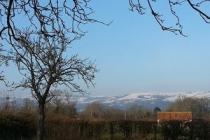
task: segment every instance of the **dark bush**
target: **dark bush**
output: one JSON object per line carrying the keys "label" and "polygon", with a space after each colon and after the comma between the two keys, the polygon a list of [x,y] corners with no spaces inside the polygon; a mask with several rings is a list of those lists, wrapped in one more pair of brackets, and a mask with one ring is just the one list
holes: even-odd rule
{"label": "dark bush", "polygon": [[5,140],[14,140],[23,139],[27,139],[31,137],[35,136],[36,132],[35,122],[33,117],[29,115],[21,115],[23,116],[18,115],[6,114],[1,114],[0,117],[0,139]]}
{"label": "dark bush", "polygon": [[[144,120],[134,121],[130,120],[112,121],[106,121],[98,120],[92,121],[78,120],[65,116],[56,116],[48,116],[46,122],[46,134],[45,136],[46,140],[130,140],[165,140],[210,140],[210,121],[206,120],[194,120],[191,122],[174,121],[162,122],[158,125],[155,121]],[[36,116],[33,114],[20,112],[15,114],[9,113],[0,113],[0,140],[34,140],[36,133]]]}

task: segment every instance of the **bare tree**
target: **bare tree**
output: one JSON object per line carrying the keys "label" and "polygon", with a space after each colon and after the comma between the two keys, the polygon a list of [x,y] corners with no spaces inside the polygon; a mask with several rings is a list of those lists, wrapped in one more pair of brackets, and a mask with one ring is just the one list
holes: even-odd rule
{"label": "bare tree", "polygon": [[[3,65],[7,66],[8,64],[9,59],[10,61],[10,57],[4,54],[5,51],[1,50],[0,51],[0,67],[4,66]],[[0,81],[2,81],[6,84],[4,73],[3,69],[1,72],[0,70]]]}
{"label": "bare tree", "polygon": [[[171,32],[185,36],[185,35],[183,32],[183,27],[180,21],[180,15],[176,14],[178,13],[177,7],[180,6],[185,5],[187,9],[188,8],[191,9],[194,13],[198,14],[206,23],[210,23],[210,13],[208,10],[208,9],[210,5],[210,0],[163,0],[165,1],[157,0],[129,0],[129,4],[131,8],[131,11],[137,11],[140,15],[144,15],[146,13],[146,9],[150,9],[149,10],[157,23],[158,23],[162,30]],[[166,15],[169,14],[173,17],[175,21],[173,25],[171,25],[166,21],[170,19],[171,18],[167,18]],[[161,12],[160,6],[159,4],[163,5],[164,4],[168,5],[168,11],[167,13],[167,8],[164,9],[162,13]]]}
{"label": "bare tree", "polygon": [[188,97],[181,96],[177,99],[172,103],[171,103],[167,109],[169,111],[179,111],[183,112],[190,111],[192,112],[194,118],[205,118],[209,117],[210,109],[209,104],[209,100],[208,98],[204,98]]}
{"label": "bare tree", "polygon": [[[101,22],[90,17],[94,11],[89,5],[90,0],[49,0],[45,1],[35,0],[0,0],[0,48],[9,51],[15,58],[9,57],[16,62],[19,71],[24,78],[17,87],[31,88],[33,92],[33,95],[39,103],[39,112],[38,137],[39,139],[43,139],[45,111],[45,103],[50,100],[50,95],[53,88],[59,85],[66,85],[74,91],[83,92],[78,83],[77,84],[78,79],[82,79],[87,85],[92,84],[94,78],[95,66],[86,59],[84,60],[79,59],[77,55],[73,56],[68,59],[63,57],[67,48],[67,47],[73,40],[81,38],[86,32],[81,29],[81,25],[96,22]],[[18,24],[20,20],[24,22],[24,24]],[[26,29],[29,32],[24,33]]]}
{"label": "bare tree", "polygon": [[81,116],[84,118],[82,119],[95,120],[99,120],[104,119],[107,113],[107,107],[99,102],[93,102],[89,104],[88,104],[84,111],[81,113]]}
{"label": "bare tree", "polygon": [[96,67],[87,59],[82,60],[76,55],[70,57],[65,53],[67,48],[68,42],[69,41],[64,38],[55,37],[50,39],[41,34],[40,33],[38,39],[36,34],[35,36],[30,32],[19,32],[20,40],[13,45],[13,50],[11,54],[15,59],[18,69],[23,78],[17,86],[18,87],[28,88],[32,90],[32,94],[38,103],[38,123],[37,136],[38,140],[43,140],[44,134],[45,107],[46,103],[51,100],[51,93],[57,86],[62,85],[68,86],[73,92],[85,92],[80,86],[81,82],[79,80],[83,81],[87,86],[95,84],[93,82],[95,77]]}
{"label": "bare tree", "polygon": [[57,89],[51,92],[53,97],[49,104],[49,107],[53,109],[53,113],[59,114],[66,115],[69,117],[74,118],[77,116],[76,104],[77,103],[70,98],[73,96],[73,93],[69,91],[65,90],[61,90]]}

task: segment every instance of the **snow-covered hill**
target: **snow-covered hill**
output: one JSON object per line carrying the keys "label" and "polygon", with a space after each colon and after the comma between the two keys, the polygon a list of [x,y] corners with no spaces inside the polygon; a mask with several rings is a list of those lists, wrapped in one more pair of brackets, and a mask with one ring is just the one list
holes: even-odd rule
{"label": "snow-covered hill", "polygon": [[[204,97],[206,98],[210,98],[210,91],[198,91],[194,92],[182,92],[164,93],[150,92],[136,93],[124,95],[116,96],[99,96],[87,95],[73,96],[71,99],[72,101],[77,103],[77,109],[81,111],[82,110],[90,103],[94,102],[98,102],[106,105],[111,106],[116,108],[125,109],[133,105],[140,105],[150,109],[154,109],[152,108],[158,107],[163,109],[172,102],[176,100],[179,96],[192,97],[196,97],[200,98]],[[24,98],[12,97],[14,98],[10,98],[10,100],[16,100],[16,103],[19,104],[23,104]],[[5,97],[0,97],[0,104],[4,102],[5,101]]]}
{"label": "snow-covered hill", "polygon": [[77,100],[75,97],[74,101],[77,101],[77,105],[78,109],[82,109],[88,104],[92,102],[99,102],[106,105],[111,106],[122,109],[125,109],[133,105],[140,105],[150,109],[152,109],[156,107],[162,108],[163,109],[172,102],[176,100],[177,98],[181,96],[190,97],[195,97],[200,98],[204,97],[206,98],[210,98],[210,91],[205,92],[201,91],[197,91],[199,92],[182,92],[166,93],[148,92],[140,93],[136,93],[119,96],[85,96],[77,98]]}

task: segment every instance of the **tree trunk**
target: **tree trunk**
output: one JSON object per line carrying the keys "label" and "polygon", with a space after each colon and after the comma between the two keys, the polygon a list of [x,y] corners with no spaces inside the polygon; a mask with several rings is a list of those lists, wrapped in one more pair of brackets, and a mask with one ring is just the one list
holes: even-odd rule
{"label": "tree trunk", "polygon": [[37,131],[37,140],[44,140],[44,133],[45,127],[44,129],[45,125],[44,126],[45,122],[45,103],[39,102],[38,114],[38,118]]}

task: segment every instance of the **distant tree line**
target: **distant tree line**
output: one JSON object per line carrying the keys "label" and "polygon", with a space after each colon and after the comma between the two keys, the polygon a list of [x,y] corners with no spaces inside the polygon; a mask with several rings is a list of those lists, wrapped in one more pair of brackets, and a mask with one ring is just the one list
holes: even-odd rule
{"label": "distant tree line", "polygon": [[[157,106],[153,111],[140,106],[132,106],[126,110],[122,110],[106,106],[98,102],[94,102],[88,105],[83,111],[79,112],[76,109],[76,103],[71,101],[69,96],[60,98],[56,97],[46,105],[46,128],[44,138],[47,140],[55,140],[59,139],[66,140],[94,140],[92,139],[99,140],[139,140],[137,139],[146,140],[209,140],[210,136],[210,130],[209,109],[203,109],[208,106],[204,104],[207,99],[201,98],[194,98],[180,97],[165,110],[161,110]],[[33,140],[36,136],[36,117],[37,115],[35,102],[26,98],[22,106],[18,106],[15,101],[11,101],[9,97],[5,97],[5,103],[0,106],[0,139],[9,140]],[[192,122],[169,121],[158,124],[155,116],[158,111],[191,111],[195,114]],[[202,110],[202,116],[198,113]],[[194,108],[195,104],[198,108]]]}
{"label": "distant tree line", "polygon": [[[167,109],[163,109],[156,107],[153,109],[149,109],[145,107],[135,104],[131,106],[126,109],[120,109],[112,106],[108,106],[99,102],[93,102],[88,104],[83,110],[78,112],[76,108],[77,103],[72,101],[72,94],[67,91],[55,90],[56,94],[52,100],[46,105],[47,113],[53,115],[70,117],[76,119],[95,121],[106,120],[112,121],[110,120],[155,120],[157,112],[163,111],[172,112],[192,112],[194,119],[204,119],[210,117],[210,102],[208,98],[185,97],[183,96],[178,97],[175,101],[170,103],[166,108]],[[26,98],[21,105],[17,105],[16,100],[11,100],[9,96],[4,98],[6,99],[2,100],[2,104],[0,107],[0,112],[14,112],[18,113],[18,109],[21,112],[32,112],[36,115],[36,102],[32,100]]]}

